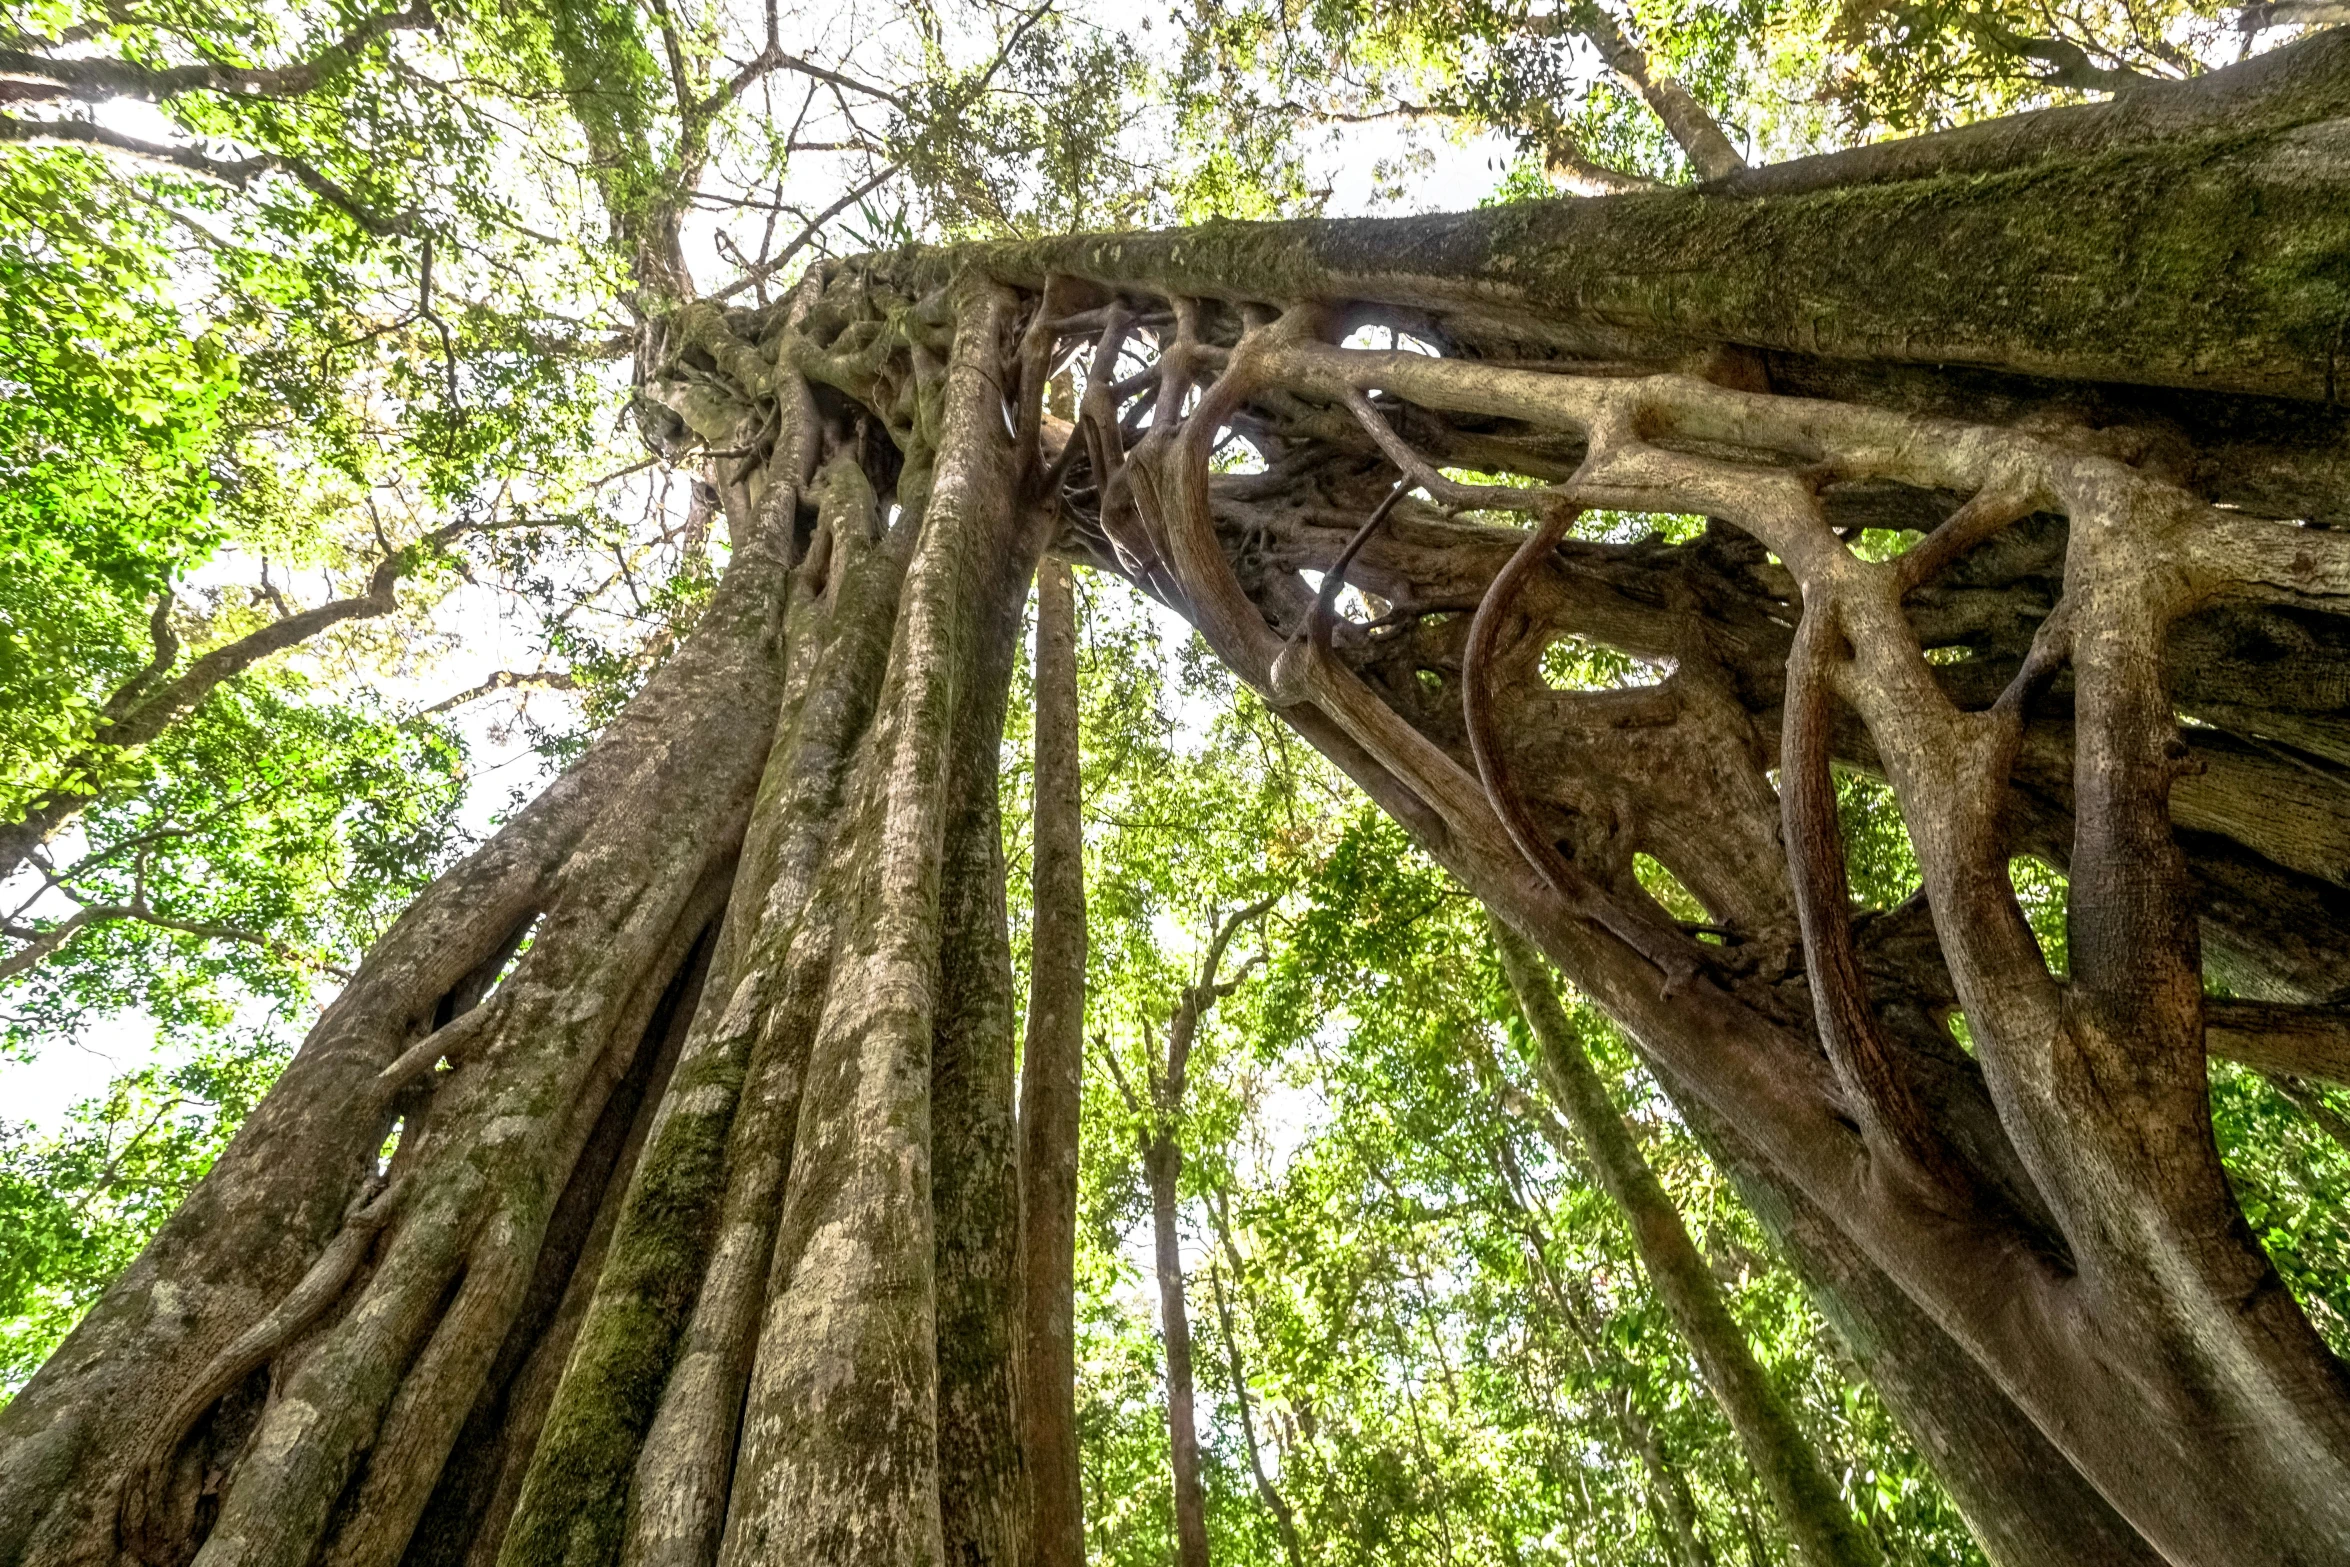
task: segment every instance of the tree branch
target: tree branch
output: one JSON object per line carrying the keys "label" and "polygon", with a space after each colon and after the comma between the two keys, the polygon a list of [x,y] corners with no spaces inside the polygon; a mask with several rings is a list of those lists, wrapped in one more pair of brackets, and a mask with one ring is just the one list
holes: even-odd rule
{"label": "tree branch", "polygon": [[1230,992],[1217,986],[1217,975],[1230,941],[1244,925],[1263,916],[1275,906],[1283,892],[1277,890],[1236,911],[1220,923],[1201,962],[1198,981],[1194,989],[1204,994],[1221,995]]}
{"label": "tree branch", "polygon": [[2339,1007],[2308,1007],[2235,999],[2210,999],[2205,1002],[2206,1041],[2209,1053],[2267,1074],[2312,1079],[2350,1088],[2350,1011]]}
{"label": "tree branch", "polygon": [[902,94],[825,67],[782,49],[771,38],[766,48],[742,65],[727,81],[693,107],[694,116],[705,121],[725,109],[766,76],[778,70],[785,70],[883,102],[904,112],[910,112]]}
{"label": "tree branch", "polygon": [[[422,555],[466,534],[501,527],[536,525],[528,520],[508,523],[454,523],[430,532],[408,548],[387,553],[373,570],[367,591],[285,617],[203,655],[179,676],[156,688],[145,671],[109,700],[106,720],[89,745],[63,768],[64,777],[87,780],[98,777],[108,757],[149,743],[222,684],[263,659],[298,644],[342,621],[380,617],[397,607],[396,584]],[[13,874],[25,859],[98,796],[93,788],[62,788],[36,800],[18,821],[0,823],[0,878]],[[123,692],[135,688],[135,700],[123,701]]]}
{"label": "tree branch", "polygon": [[1113,1081],[1130,1112],[1139,1116],[1143,1111],[1142,1102],[1132,1088],[1114,1051],[1104,1036],[1097,1034],[1094,1040],[1096,1050],[1104,1059],[1110,1071]]}
{"label": "tree branch", "polygon": [[134,911],[129,905],[117,904],[85,905],[59,924],[46,930],[11,924],[0,926],[0,934],[28,943],[0,962],[0,983],[4,983],[31,969],[62,948],[84,929],[91,926],[131,916]]}
{"label": "tree branch", "polygon": [[170,624],[170,613],[175,603],[175,595],[168,588],[160,595],[150,618],[150,635],[154,653],[149,663],[114,692],[103,710],[108,722],[117,721],[169,671],[178,658],[180,643]]}
{"label": "tree branch", "polygon": [[[211,62],[154,69],[114,58],[56,59],[15,48],[0,48],[0,73],[36,79],[38,85],[54,89],[44,96],[96,103],[119,96],[155,102],[196,90],[247,96],[295,97],[307,93],[379,39],[395,31],[426,29],[436,23],[430,0],[415,0],[406,10],[381,13],[366,19],[314,56],[280,67],[240,67]],[[51,46],[66,47],[76,41],[73,29]]]}
{"label": "tree branch", "polygon": [[577,685],[576,678],[568,671],[543,669],[529,672],[497,671],[475,685],[422,709],[420,716],[437,714],[449,711],[500,691],[544,689],[555,690],[574,690]]}
{"label": "tree branch", "polygon": [[27,944],[0,962],[0,985],[14,979],[56,954],[86,928],[127,920],[183,934],[262,947],[291,962],[348,981],[350,971],[264,933],[225,923],[183,920],[160,914],[148,907],[142,894],[130,902],[85,905],[57,925],[44,930],[15,924],[0,924],[0,934]]}
{"label": "tree branch", "polygon": [[387,218],[373,211],[334,180],[303,161],[283,154],[262,154],[240,159],[216,158],[192,146],[182,147],[143,140],[90,122],[77,120],[29,121],[0,116],[0,141],[31,145],[51,144],[91,146],[174,167],[243,190],[255,180],[274,171],[284,173],[347,215],[363,229],[381,238],[407,233],[414,225],[413,212]]}
{"label": "tree branch", "polygon": [[1655,68],[1646,53],[1596,0],[1582,0],[1570,10],[1529,19],[1530,28],[1538,32],[1574,31],[1591,43],[1612,71],[1638,92],[1690,160],[1701,178],[1716,180],[1749,167],[1713,117],[1676,77]]}
{"label": "tree branch", "polygon": [[2035,38],[1999,30],[1999,41],[2024,57],[2042,62],[2049,68],[2036,76],[2044,84],[2085,92],[2104,92],[2118,95],[2163,82],[2165,78],[2149,76],[2122,66],[2099,66],[2081,45],[2062,38]]}
{"label": "tree branch", "polygon": [[[1266,1471],[1257,1438],[1246,1376],[1232,1314],[1221,1281],[1220,1270],[1211,1265],[1209,1274],[1233,1390],[1240,1412],[1245,1445],[1258,1495],[1275,1520],[1290,1567],[1302,1567],[1304,1561],[1292,1511]],[[1228,1254],[1238,1255],[1217,1211],[1217,1206],[1211,1202],[1208,1208]]]}
{"label": "tree branch", "polygon": [[762,282],[786,265],[797,253],[811,243],[825,224],[878,188],[899,171],[900,163],[892,162],[836,200],[807,223],[798,235],[770,260],[763,262],[723,289],[710,296],[713,302],[722,302]]}

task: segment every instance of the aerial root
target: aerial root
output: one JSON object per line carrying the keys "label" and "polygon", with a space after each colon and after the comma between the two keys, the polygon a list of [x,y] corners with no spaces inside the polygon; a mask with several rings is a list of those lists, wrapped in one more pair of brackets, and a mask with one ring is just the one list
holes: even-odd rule
{"label": "aerial root", "polygon": [[1668,997],[1696,976],[1697,966],[1691,943],[1681,932],[1642,918],[1599,889],[1539,828],[1509,769],[1495,730],[1492,663],[1501,627],[1527,580],[1565,537],[1582,510],[1559,499],[1554,492],[1535,492],[1544,496],[1538,525],[1492,582],[1472,621],[1463,664],[1463,716],[1471,751],[1489,803],[1522,856],[1567,905],[1624,941],[1663,973]]}
{"label": "aerial root", "polygon": [[305,1275],[275,1308],[217,1353],[159,1420],[144,1448],[126,1470],[117,1507],[117,1539],[130,1550],[168,1537],[154,1528],[156,1510],[167,1490],[173,1460],[206,1411],[276,1356],[341,1298],[382,1228],[396,1215],[409,1187],[405,1176],[389,1181],[372,1179],[348,1208],[341,1227]]}

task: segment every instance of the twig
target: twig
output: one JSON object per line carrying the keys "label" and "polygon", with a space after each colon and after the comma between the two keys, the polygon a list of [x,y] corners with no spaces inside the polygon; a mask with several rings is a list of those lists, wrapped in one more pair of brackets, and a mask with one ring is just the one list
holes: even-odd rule
{"label": "twig", "polygon": [[710,297],[715,301],[722,302],[760,283],[780,269],[811,243],[826,223],[875,190],[898,172],[902,165],[893,161],[869,178],[843,195],[809,221],[799,234],[771,260],[761,264]]}

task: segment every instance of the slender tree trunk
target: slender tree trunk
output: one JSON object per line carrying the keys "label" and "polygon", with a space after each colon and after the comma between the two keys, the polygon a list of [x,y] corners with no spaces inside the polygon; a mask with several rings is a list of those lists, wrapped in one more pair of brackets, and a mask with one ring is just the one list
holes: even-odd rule
{"label": "slender tree trunk", "polygon": [[1552,1248],[1549,1232],[1526,1198],[1522,1169],[1506,1135],[1496,1135],[1488,1149],[1508,1210],[1530,1248],[1534,1278],[1554,1320],[1566,1328],[1602,1385],[1600,1400],[1628,1450],[1638,1457],[1648,1478],[1647,1491],[1659,1534],[1678,1561],[1689,1567],[1712,1567],[1715,1557],[1704,1533],[1684,1469],[1672,1461],[1649,1414],[1633,1390],[1633,1377],[1614,1346],[1603,1336],[1604,1322],[1594,1321],[1590,1303],[1563,1285],[1548,1263]]}
{"label": "slender tree trunk", "polygon": [[1875,1545],[1852,1516],[1787,1404],[1757,1360],[1671,1199],[1653,1174],[1588,1058],[1538,955],[1514,932],[1496,920],[1491,924],[1506,976],[1537,1043],[1541,1079],[1624,1218],[1642,1262],[1801,1557],[1816,1567],[1862,1567],[1880,1560]]}
{"label": "slender tree trunk", "polygon": [[1226,916],[1215,929],[1203,955],[1195,981],[1185,988],[1167,1023],[1164,1063],[1153,1063],[1147,1103],[1119,1080],[1131,1110],[1146,1123],[1140,1148],[1152,1207],[1155,1270],[1159,1290],[1166,1375],[1172,1482],[1179,1567],[1207,1567],[1209,1556],[1195,1407],[1195,1375],[1178,1225],[1182,1160],[1179,1126],[1186,1094],[1189,1061],[1200,1024],[1219,999],[1238,986],[1254,958],[1232,980],[1218,980],[1229,943],[1244,924],[1265,914],[1276,900],[1276,894]]}
{"label": "slender tree trunk", "polygon": [[1654,1509],[1660,1516],[1660,1531],[1670,1542],[1674,1554],[1684,1567],[1715,1567],[1716,1559],[1703,1534],[1694,1499],[1684,1471],[1670,1459],[1651,1422],[1624,1387],[1609,1389],[1611,1411],[1630,1445],[1638,1452],[1648,1473]]}
{"label": "slender tree trunk", "polygon": [[1022,1435],[1032,1499],[1028,1542],[1035,1567],[1082,1567],[1085,1550],[1075,1400],[1074,1283],[1086,950],[1074,583],[1069,565],[1047,560],[1037,574],[1031,986],[1020,1081]]}
{"label": "slender tree trunk", "polygon": [[1185,1279],[1178,1233],[1180,1147],[1172,1135],[1161,1132],[1145,1148],[1144,1161],[1152,1208],[1155,1265],[1162,1327],[1178,1567],[1207,1567],[1209,1556],[1195,1408],[1195,1384]]}

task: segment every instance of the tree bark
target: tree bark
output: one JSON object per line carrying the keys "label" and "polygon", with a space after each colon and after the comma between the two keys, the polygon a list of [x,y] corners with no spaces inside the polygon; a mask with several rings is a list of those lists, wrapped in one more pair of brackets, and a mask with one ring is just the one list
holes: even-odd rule
{"label": "tree bark", "polygon": [[849,789],[839,879],[817,894],[840,908],[839,958],[810,1047],[791,1181],[785,1193],[721,1549],[722,1566],[779,1559],[937,1563],[970,1526],[992,1535],[994,1521],[943,1517],[941,1484],[971,1481],[974,1456],[944,1440],[944,1421],[986,1420],[995,1412],[956,1407],[956,1397],[989,1379],[981,1366],[941,1363],[940,1228],[933,1205],[932,1087],[943,912],[940,868],[955,804],[941,753],[951,754],[960,703],[989,701],[972,676],[985,665],[979,638],[998,614],[989,601],[990,574],[1014,553],[1008,445],[993,381],[1007,324],[1000,295],[976,290],[956,332],[934,468],[901,480],[902,506],[923,519],[878,712]]}
{"label": "tree bark", "polygon": [[1075,1396],[1074,1284],[1086,949],[1076,647],[1077,613],[1072,568],[1060,561],[1046,561],[1037,572],[1031,956],[1031,984],[1020,1083],[1022,1437],[1032,1497],[1028,1544],[1036,1567],[1083,1567],[1084,1535]]}
{"label": "tree bark", "polygon": [[1177,1567],[1208,1567],[1209,1553],[1195,1407],[1195,1386],[1191,1336],[1178,1227],[1180,1148],[1172,1134],[1162,1132],[1150,1140],[1143,1154],[1152,1210],[1155,1268],[1159,1296],[1167,1398]]}
{"label": "tree bark", "polygon": [[1541,1080],[1624,1218],[1645,1269],[1697,1362],[1702,1377],[1728,1420],[1800,1558],[1819,1567],[1858,1567],[1881,1559],[1873,1542],[1850,1513],[1788,1405],[1759,1364],[1671,1199],[1651,1171],[1583,1049],[1537,956],[1516,933],[1495,921],[1493,928],[1505,975],[1537,1042]]}
{"label": "tree bark", "polygon": [[[747,426],[715,411],[712,439],[758,451],[724,481],[736,543],[727,577],[694,635],[573,771],[395,926],[182,1213],[0,1420],[0,1555],[12,1563],[151,1562],[697,1562],[784,1548],[820,1559],[1019,1561],[1022,1477],[1013,1398],[1017,1228],[1010,997],[994,762],[1038,525],[1017,517],[999,392],[1012,324],[1009,296],[976,281],[954,297],[952,352],[923,373],[924,419],[897,430],[903,464],[827,430],[795,373],[769,382],[770,414]],[[385,1180],[373,1158],[395,1111],[407,1129]],[[867,469],[886,476],[896,519],[887,527]],[[527,929],[531,947],[508,977],[496,976]]]}
{"label": "tree bark", "polygon": [[[730,699],[770,708],[788,540],[765,518],[740,518],[735,563],[695,635],[570,773],[402,915],[181,1210],[0,1417],[0,1562],[110,1560],[120,1510],[131,1542],[198,1535],[206,1464],[236,1470],[206,1544],[212,1561],[257,1560],[313,1550],[359,1448],[410,1429],[463,1421],[473,1358],[495,1350],[554,1200],[613,1083],[626,1077],[654,1010],[712,913],[710,895],[734,860],[766,731],[730,708]],[[378,1191],[372,1178],[395,1096],[420,1080],[433,1086],[431,1124],[404,1182]],[[426,1359],[444,1397],[463,1388],[460,1407],[389,1406],[403,1374],[430,1339],[445,1347]],[[295,1344],[303,1350],[290,1381],[308,1394],[273,1399],[254,1425],[246,1383]],[[497,956],[537,918],[531,952],[483,1005]],[[497,1259],[472,1266],[460,1251],[477,1235]],[[679,831],[649,840],[639,822],[676,821]],[[320,1321],[348,1291],[369,1303]],[[443,1304],[460,1315],[444,1335],[434,1329]],[[264,1464],[233,1463],[240,1450],[272,1455]],[[482,1205],[509,1216],[482,1231]],[[482,1166],[447,1157],[481,1149]]]}
{"label": "tree bark", "polygon": [[1791,1265],[1847,1353],[1925,1458],[1994,1567],[2030,1567],[2059,1562],[2087,1567],[2150,1567],[2163,1560],[2032,1423],[2022,1410],[1807,1198],[1745,1147],[1717,1114],[1668,1079],[1667,1093]]}

